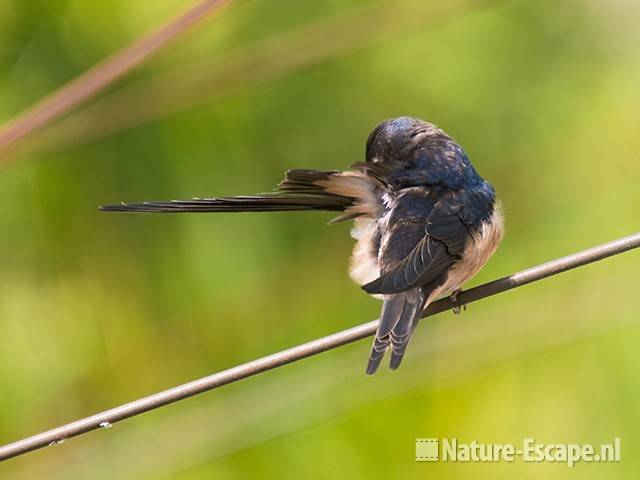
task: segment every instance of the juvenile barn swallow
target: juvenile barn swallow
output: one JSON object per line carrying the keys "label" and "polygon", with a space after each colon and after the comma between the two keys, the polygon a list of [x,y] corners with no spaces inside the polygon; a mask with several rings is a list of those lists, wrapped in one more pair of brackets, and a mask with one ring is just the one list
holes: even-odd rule
{"label": "juvenile barn swallow", "polygon": [[342,212],[329,223],[354,220],[351,236],[357,241],[352,255],[350,275],[366,292],[383,300],[381,316],[366,370],[367,375],[375,373],[386,351],[391,349],[390,368],[395,370],[399,366],[422,311],[439,296],[455,295],[463,284],[477,273],[495,251],[503,237],[503,217],[497,204],[493,187],[478,174],[461,146],[435,125],[409,116],[383,121],[369,135],[366,146],[365,161],[353,165],[346,171],[297,169],[289,170],[275,192],[248,196],[201,198],[182,201],[167,201],[101,206],[104,211],[173,213],[190,212],[251,212],[313,210]]}

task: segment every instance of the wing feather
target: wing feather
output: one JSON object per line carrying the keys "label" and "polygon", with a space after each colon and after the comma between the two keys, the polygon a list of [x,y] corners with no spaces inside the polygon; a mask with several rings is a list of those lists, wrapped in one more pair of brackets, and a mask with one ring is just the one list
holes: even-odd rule
{"label": "wing feather", "polygon": [[[377,279],[363,286],[364,290],[372,294],[389,294],[402,292],[443,278],[449,268],[461,257],[467,242],[471,235],[467,226],[460,215],[462,205],[457,195],[453,192],[443,196],[435,203],[420,201],[419,196],[428,196],[428,192],[408,192],[404,198],[399,198],[395,210],[391,212],[390,223],[394,228],[390,228],[386,238],[383,242],[385,248],[379,253],[383,274]],[[413,244],[407,247],[407,241],[413,241]],[[398,252],[402,252],[399,259]]]}

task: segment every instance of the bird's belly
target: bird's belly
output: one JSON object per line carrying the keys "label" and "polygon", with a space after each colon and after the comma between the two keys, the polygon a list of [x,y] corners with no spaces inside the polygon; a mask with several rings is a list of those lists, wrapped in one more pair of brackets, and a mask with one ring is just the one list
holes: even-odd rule
{"label": "bird's belly", "polygon": [[350,276],[358,285],[364,285],[374,280],[380,276],[380,272],[377,255],[378,249],[376,238],[378,235],[378,227],[376,222],[371,218],[365,218],[361,217],[355,220],[351,235],[357,242],[352,253],[350,269]]}
{"label": "bird's belly", "polygon": [[504,223],[502,213],[497,206],[489,220],[484,222],[477,233],[468,241],[463,252],[461,259],[453,265],[447,276],[443,285],[434,290],[430,296],[430,301],[442,295],[448,295],[457,290],[467,281],[476,275],[493,254],[499,245],[504,233]]}

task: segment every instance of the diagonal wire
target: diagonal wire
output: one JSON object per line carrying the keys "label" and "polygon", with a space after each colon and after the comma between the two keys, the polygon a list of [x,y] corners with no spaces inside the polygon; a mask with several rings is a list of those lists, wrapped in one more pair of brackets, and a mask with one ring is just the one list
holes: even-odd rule
{"label": "diagonal wire", "polygon": [[182,33],[227,2],[229,0],[202,0],[188,10],[114,54],[46,97],[34,106],[4,125],[0,126],[0,155],[13,144],[29,134],[53,121],[96,94],[133,69],[173,40]]}
{"label": "diagonal wire", "polygon": [[[62,442],[69,438],[101,428],[108,428],[114,423],[222,386],[322,353],[373,335],[378,325],[378,319],[343,331],[302,344],[288,349],[143,398],[12,443],[0,448],[0,461],[24,454],[30,451]],[[467,304],[512,289],[640,247],[640,232],[632,235],[551,261],[484,284],[460,293],[455,303],[449,298],[442,299],[430,305],[423,313],[423,317],[434,315],[450,309],[455,306]]]}

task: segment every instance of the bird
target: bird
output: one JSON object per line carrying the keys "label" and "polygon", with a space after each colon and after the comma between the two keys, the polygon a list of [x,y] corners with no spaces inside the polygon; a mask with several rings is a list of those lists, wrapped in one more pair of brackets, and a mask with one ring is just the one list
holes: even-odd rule
{"label": "bird", "polygon": [[504,235],[504,217],[493,186],[478,174],[462,147],[450,136],[433,124],[417,118],[405,116],[386,120],[377,125],[369,135],[366,143],[364,161],[354,163],[345,170],[292,169],[287,171],[284,179],[273,192],[241,196],[201,198],[99,206],[102,211],[168,213],[198,212],[334,211],[339,213],[329,224],[350,220],[354,221],[351,235],[356,241],[351,258],[350,276],[365,292],[382,300],[382,310],[366,368],[366,374],[371,375],[376,372],[386,352],[390,351],[389,367],[394,370],[399,367],[410,339],[425,308],[438,297],[450,296],[455,302],[463,284],[473,277],[495,252]]}

